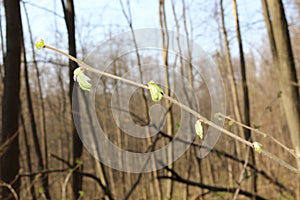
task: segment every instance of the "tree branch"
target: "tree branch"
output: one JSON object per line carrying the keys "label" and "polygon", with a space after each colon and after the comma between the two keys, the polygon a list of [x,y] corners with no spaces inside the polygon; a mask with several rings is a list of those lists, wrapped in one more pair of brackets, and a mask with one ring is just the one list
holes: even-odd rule
{"label": "tree branch", "polygon": [[[171,179],[171,180],[186,184],[202,188],[207,189],[213,192],[226,192],[233,193],[235,192],[237,188],[233,188],[221,187],[212,186],[201,183],[196,182],[188,180],[183,178],[177,173],[173,170],[167,167],[165,169],[173,174],[171,175],[173,176],[158,176],[159,179]],[[255,200],[265,200],[267,199],[263,197],[249,192],[244,190],[240,190],[239,193],[244,196],[252,198],[253,197],[257,199]]]}

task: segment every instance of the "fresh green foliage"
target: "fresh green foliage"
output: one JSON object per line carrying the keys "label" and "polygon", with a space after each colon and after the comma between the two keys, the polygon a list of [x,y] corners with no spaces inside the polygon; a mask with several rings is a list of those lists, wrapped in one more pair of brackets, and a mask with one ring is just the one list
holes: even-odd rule
{"label": "fresh green foliage", "polygon": [[195,128],[197,135],[201,138],[199,139],[203,139],[203,129],[202,124],[200,120],[197,120],[195,124]]}
{"label": "fresh green foliage", "polygon": [[84,69],[80,67],[76,69],[75,69],[73,73],[74,75],[74,81],[77,81],[79,85],[82,90],[85,90],[89,91],[90,90],[92,85],[89,83],[90,79],[89,77],[84,74]]}
{"label": "fresh green foliage", "polygon": [[39,39],[41,40],[37,40],[35,44],[36,47],[39,51],[40,49],[45,47],[45,43],[43,39]]}
{"label": "fresh green foliage", "polygon": [[254,142],[253,145],[254,150],[259,153],[263,152],[262,151],[262,147],[261,149],[262,144],[257,142]]}
{"label": "fresh green foliage", "polygon": [[149,83],[148,81],[148,85],[150,92],[152,100],[152,101],[156,102],[161,100],[164,94],[163,90],[156,84],[155,85],[154,81],[150,81]]}

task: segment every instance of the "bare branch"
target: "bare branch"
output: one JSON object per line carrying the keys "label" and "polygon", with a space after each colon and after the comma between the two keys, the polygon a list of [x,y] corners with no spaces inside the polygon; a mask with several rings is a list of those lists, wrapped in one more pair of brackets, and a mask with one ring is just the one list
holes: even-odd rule
{"label": "bare branch", "polygon": [[[188,180],[183,178],[177,173],[173,170],[167,167],[165,169],[173,174],[171,175],[173,176],[158,176],[159,179],[170,179],[181,183],[206,189],[210,190],[212,192],[226,192],[233,193],[235,192],[237,188],[220,187],[212,186],[201,183],[196,182]],[[255,197],[256,199],[257,200],[265,200],[267,199],[263,197],[249,192],[241,189],[239,193],[247,197]]]}
{"label": "bare branch", "polygon": [[18,200],[19,199],[17,194],[13,187],[9,184],[4,182],[1,180],[0,181],[0,187],[4,187],[8,189],[9,189],[13,196],[15,200]]}

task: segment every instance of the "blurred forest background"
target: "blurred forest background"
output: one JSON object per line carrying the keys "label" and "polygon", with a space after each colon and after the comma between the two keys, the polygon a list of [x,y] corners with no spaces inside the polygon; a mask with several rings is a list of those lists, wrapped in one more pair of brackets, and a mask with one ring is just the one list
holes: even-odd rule
{"label": "blurred forest background", "polygon": [[[253,1],[231,0],[203,0],[111,1],[99,8],[97,13],[88,10],[95,10],[93,1],[75,1],[71,0],[51,1],[34,1],[4,0],[0,3],[0,42],[1,46],[0,75],[1,114],[0,175],[0,199],[180,199],[300,199],[300,175],[284,167],[276,162],[227,136],[222,135],[211,153],[203,159],[197,158],[201,143],[200,139],[196,138],[190,148],[170,166],[150,173],[127,173],[112,169],[94,159],[82,144],[75,128],[71,110],[72,92],[74,84],[72,71],[78,66],[66,58],[46,50],[37,52],[34,48],[34,42],[42,36],[50,44],[81,59],[102,41],[125,31],[130,31],[141,26],[159,28],[167,28],[181,34],[203,46],[220,70],[226,90],[227,113],[222,114],[236,120],[236,123],[225,123],[224,128],[247,140],[261,142],[264,148],[296,168],[300,169],[300,103],[299,99],[300,41],[300,0],[259,0]],[[146,152],[155,150],[169,143],[180,125],[177,120],[180,116],[179,108],[173,105],[166,115],[166,123],[157,137],[139,139],[128,136],[117,127],[111,112],[111,97],[114,80],[103,78],[101,82],[104,91],[101,98],[96,98],[97,114],[102,128],[112,142],[121,148],[136,152]],[[192,66],[188,64],[193,58],[188,56],[187,62],[177,63],[190,86],[201,93],[199,100],[199,112],[210,119],[210,97],[205,84],[199,84]],[[134,94],[130,105],[132,118],[138,124],[146,126],[150,120],[146,111],[152,104],[148,91],[138,90]],[[131,59],[118,59],[110,72],[120,76],[134,64],[139,65],[137,57],[132,56]],[[158,57],[140,57],[140,59],[170,67],[174,65],[168,65],[168,55],[162,53]],[[136,79],[147,81],[152,79],[150,74],[137,74]],[[177,80],[172,73],[167,73],[166,80]],[[263,137],[256,130],[266,133],[271,137]],[[147,18],[139,17],[140,12],[146,12]],[[162,105],[168,108],[170,103],[162,100]],[[238,122],[253,128],[243,128]],[[189,131],[194,132],[193,124]],[[166,38],[166,31],[162,33]]]}

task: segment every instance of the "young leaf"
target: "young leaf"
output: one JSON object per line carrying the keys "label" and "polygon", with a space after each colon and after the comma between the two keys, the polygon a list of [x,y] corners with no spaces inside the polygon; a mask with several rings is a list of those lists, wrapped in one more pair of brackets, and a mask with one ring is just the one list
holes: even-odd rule
{"label": "young leaf", "polygon": [[147,83],[149,84],[148,85],[150,92],[152,100],[152,101],[156,102],[161,100],[164,94],[162,89],[152,81],[151,81]]}
{"label": "young leaf", "polygon": [[197,120],[195,124],[195,130],[197,134],[200,138],[201,139],[203,139],[203,128],[200,120]]}
{"label": "young leaf", "polygon": [[79,85],[82,90],[86,90],[88,91],[90,90],[92,85],[89,83],[90,79],[90,78],[83,73],[85,71],[80,67],[76,69],[75,69],[73,73],[74,74],[73,79],[74,77],[74,81],[77,81]]}
{"label": "young leaf", "polygon": [[257,142],[253,142],[253,146],[254,150],[258,152],[259,153],[263,152],[262,151],[262,147],[261,149],[262,144]]}

